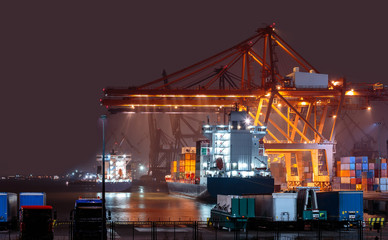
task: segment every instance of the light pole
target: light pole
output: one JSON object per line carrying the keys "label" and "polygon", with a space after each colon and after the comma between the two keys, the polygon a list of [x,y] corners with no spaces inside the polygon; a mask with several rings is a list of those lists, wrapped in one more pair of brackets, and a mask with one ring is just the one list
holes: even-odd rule
{"label": "light pole", "polygon": [[102,154],[102,238],[100,239],[105,240],[106,238],[106,220],[105,201],[105,125],[106,115],[101,115],[102,123],[102,137],[103,141]]}

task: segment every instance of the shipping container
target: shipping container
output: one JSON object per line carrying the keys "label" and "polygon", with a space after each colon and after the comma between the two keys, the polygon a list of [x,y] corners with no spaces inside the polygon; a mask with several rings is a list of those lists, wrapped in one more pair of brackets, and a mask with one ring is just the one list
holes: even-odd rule
{"label": "shipping container", "polygon": [[19,193],[19,208],[22,206],[28,206],[35,205],[39,206],[46,205],[46,193],[42,192],[23,192]]}
{"label": "shipping container", "polygon": [[368,164],[369,170],[374,170],[375,168],[375,164],[374,163],[370,163]]}
{"label": "shipping container", "polygon": [[352,183],[350,181],[350,177],[341,177],[341,185],[343,183],[348,184]]}
{"label": "shipping container", "polygon": [[350,164],[345,164],[341,163],[341,170],[350,170]]}
{"label": "shipping container", "polygon": [[255,198],[255,214],[256,218],[261,219],[267,220],[271,219],[273,221],[297,221],[297,193],[272,193],[272,195],[248,195],[243,198]]}
{"label": "shipping container", "polygon": [[388,181],[388,178],[380,178],[380,184],[387,185]]}
{"label": "shipping container", "polygon": [[296,221],[297,219],[297,193],[274,193],[272,194],[273,200],[273,221]]}
{"label": "shipping container", "polygon": [[356,170],[356,178],[362,178],[362,171],[360,170]]}
{"label": "shipping container", "polygon": [[17,194],[15,193],[0,192],[0,223],[12,222],[17,220]]}
{"label": "shipping container", "polygon": [[342,157],[340,158],[341,164],[350,164],[350,157]]}
{"label": "shipping container", "polygon": [[359,162],[364,163],[368,163],[368,157],[366,156],[357,156],[356,158],[355,156],[356,163]]}
{"label": "shipping container", "polygon": [[362,168],[363,172],[364,170],[368,170],[368,164],[366,163],[362,163]]}
{"label": "shipping container", "polygon": [[348,165],[350,166],[350,170],[355,170],[355,163]]}
{"label": "shipping container", "polygon": [[[321,210],[327,210],[327,219],[337,221],[347,221],[345,222],[354,221],[359,221],[363,220],[363,191],[335,191],[331,192],[317,192],[318,205]],[[358,185],[355,187],[359,187]]]}
{"label": "shipping container", "polygon": [[355,169],[358,170],[362,170],[362,163],[356,163],[355,165]]}

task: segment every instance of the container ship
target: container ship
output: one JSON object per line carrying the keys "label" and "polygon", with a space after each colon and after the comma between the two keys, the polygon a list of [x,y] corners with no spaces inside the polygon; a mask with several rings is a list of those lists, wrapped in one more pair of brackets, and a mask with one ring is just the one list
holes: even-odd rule
{"label": "container ship", "polygon": [[251,125],[250,121],[245,111],[232,111],[229,116],[229,124],[225,125],[213,125],[207,124],[202,127],[203,135],[208,139],[196,141],[196,147],[183,147],[180,159],[171,162],[171,175],[166,176],[167,184],[170,192],[182,194],[202,199],[209,199],[215,200],[219,194],[226,195],[261,194],[272,193],[274,190],[274,181],[268,168],[268,158],[265,153],[263,138],[267,132],[265,126],[257,126]]}
{"label": "container ship", "polygon": [[[127,170],[127,166],[131,160],[131,155],[127,154],[117,154],[113,149],[110,153],[105,155],[105,192],[127,192],[131,191],[132,183],[132,179],[130,171]],[[97,175],[94,177],[90,176],[86,176],[80,180],[67,182],[68,187],[74,190],[96,192],[100,192],[102,189],[102,176],[101,172],[102,160],[102,155],[96,155],[97,165]]]}

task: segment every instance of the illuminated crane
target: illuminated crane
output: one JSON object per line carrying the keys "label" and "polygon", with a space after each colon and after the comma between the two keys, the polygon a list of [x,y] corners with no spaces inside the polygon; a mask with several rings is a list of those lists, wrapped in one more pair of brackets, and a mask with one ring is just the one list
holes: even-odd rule
{"label": "illuminated crane", "polygon": [[[345,99],[346,83],[344,79],[329,80],[327,75],[321,74],[277,34],[273,25],[257,30],[256,34],[234,46],[190,66],[168,75],[164,72],[163,77],[136,87],[122,88],[104,88],[104,96],[100,101],[111,113],[124,112],[159,112],[172,113],[205,112],[227,113],[236,108],[247,111],[256,125],[267,125],[268,133],[264,140],[267,153],[276,154],[284,156],[287,168],[287,180],[289,187],[299,186],[305,184],[305,178],[302,170],[306,163],[312,167],[312,177],[311,182],[316,186],[330,189],[330,176],[333,164],[333,155],[335,151],[335,125]],[[156,168],[158,163],[155,156],[152,165]]]}

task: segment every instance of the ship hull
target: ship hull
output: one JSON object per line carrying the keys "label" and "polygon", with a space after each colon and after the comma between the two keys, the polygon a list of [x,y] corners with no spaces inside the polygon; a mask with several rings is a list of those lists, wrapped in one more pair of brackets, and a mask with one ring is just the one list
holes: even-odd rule
{"label": "ship hull", "polygon": [[213,201],[217,199],[217,195],[235,195],[258,194],[270,194],[274,192],[274,179],[269,177],[260,177],[245,178],[229,178],[207,177],[207,185],[192,184],[186,183],[172,182],[168,182],[167,184],[170,193],[180,194],[200,199]]}
{"label": "ship hull", "polygon": [[[94,192],[102,192],[102,183],[100,182],[74,182],[72,183],[70,182],[67,187],[70,189],[81,191]],[[129,192],[131,191],[132,183],[130,182],[105,182],[105,191],[108,192]]]}

